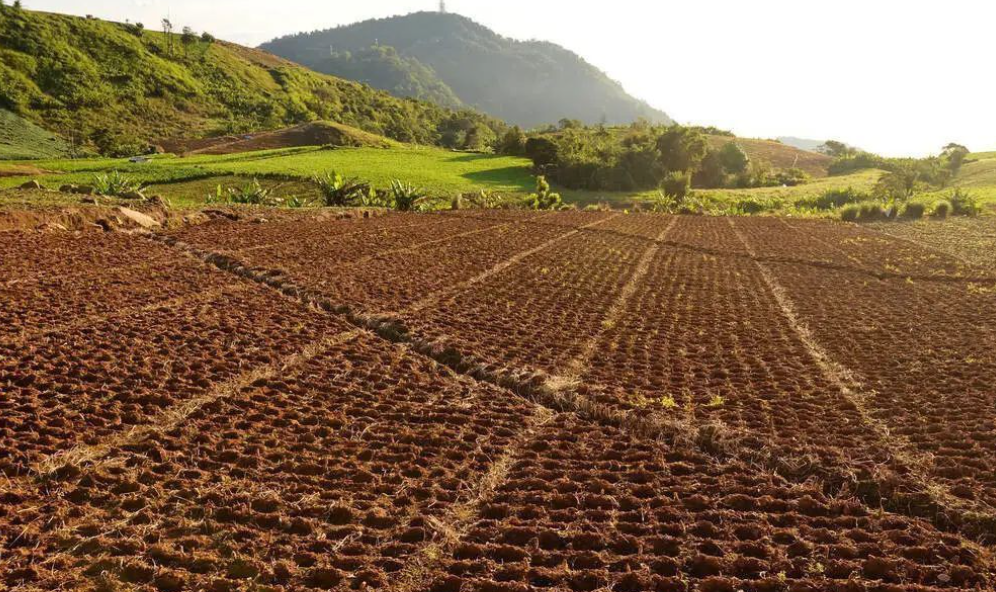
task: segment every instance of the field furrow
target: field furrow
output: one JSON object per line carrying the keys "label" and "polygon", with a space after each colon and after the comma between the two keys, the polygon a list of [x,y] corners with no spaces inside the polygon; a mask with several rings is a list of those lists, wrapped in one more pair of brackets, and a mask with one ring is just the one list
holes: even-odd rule
{"label": "field furrow", "polygon": [[42,589],[75,588],[100,576],[114,585],[180,589],[230,589],[249,584],[321,589],[380,588],[388,585],[423,548],[446,534],[440,531],[456,508],[475,508],[475,499],[490,492],[502,480],[495,465],[542,414],[515,397],[446,375],[434,364],[374,338],[361,337],[334,345],[288,372],[256,381],[195,411],[180,423],[149,434],[145,440],[112,450],[99,466],[83,465],[54,484],[57,492],[32,508],[30,493],[19,494],[30,511],[5,516],[8,554],[1,559],[8,580]]}
{"label": "field furrow", "polygon": [[571,360],[582,355],[587,341],[596,333],[637,268],[640,258],[653,246],[648,241],[620,236],[604,231],[617,219],[600,224],[590,232],[581,232],[558,242],[557,247],[536,252],[467,289],[440,300],[431,307],[408,312],[403,317],[406,326],[425,340],[446,342],[447,346],[500,365],[526,366],[551,373],[565,371]]}
{"label": "field furrow", "polygon": [[209,299],[188,301],[128,316],[104,320],[85,327],[47,334],[23,344],[0,344],[0,386],[4,395],[0,401],[0,473],[9,476],[33,474],[40,462],[79,445],[93,445],[103,439],[148,422],[167,409],[208,392],[212,388],[260,366],[274,365],[327,335],[353,329],[348,325],[260,287],[234,286]]}
{"label": "field furrow", "polygon": [[[818,270],[792,263],[767,263],[772,275],[797,315],[800,324],[831,361],[853,376],[866,413],[888,431],[898,447],[907,448],[918,461],[920,470],[963,501],[985,503],[991,512],[996,500],[993,459],[996,452],[996,398],[990,386],[996,378],[996,319],[993,312],[996,294],[961,283],[869,278],[866,274],[839,270]],[[750,225],[738,223],[750,244],[754,241]],[[807,240],[802,234],[785,236],[785,242]],[[956,309],[948,305],[958,301]]]}
{"label": "field furrow", "polygon": [[748,465],[717,462],[708,457],[633,438],[623,432],[563,415],[542,428],[513,463],[507,479],[483,505],[466,533],[438,562],[437,577],[431,590],[480,592],[537,589],[573,590],[688,590],[690,583],[700,590],[888,590],[979,589],[991,585],[990,563],[965,540],[938,532],[923,522],[869,509],[848,497],[830,498],[811,485],[792,485],[771,474]]}

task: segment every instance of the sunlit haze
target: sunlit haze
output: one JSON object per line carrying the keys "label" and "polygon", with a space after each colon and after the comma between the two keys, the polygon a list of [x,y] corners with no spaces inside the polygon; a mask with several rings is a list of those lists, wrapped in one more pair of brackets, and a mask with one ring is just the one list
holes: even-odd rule
{"label": "sunlit haze", "polygon": [[[574,51],[618,80],[631,92],[683,123],[713,125],[750,137],[796,136],[820,140],[834,138],[888,156],[924,156],[955,140],[976,151],[996,149],[996,111],[993,106],[996,83],[985,55],[992,55],[992,25],[996,20],[996,5],[990,1],[846,0],[819,3],[794,0],[697,0],[693,2],[623,0],[601,3],[566,0],[449,0],[448,8],[515,39],[546,39]],[[370,18],[438,8],[437,2],[410,0],[24,0],[27,8],[143,22],[151,28],[168,14],[176,25],[209,31],[219,37],[253,46],[281,35],[336,26]]]}

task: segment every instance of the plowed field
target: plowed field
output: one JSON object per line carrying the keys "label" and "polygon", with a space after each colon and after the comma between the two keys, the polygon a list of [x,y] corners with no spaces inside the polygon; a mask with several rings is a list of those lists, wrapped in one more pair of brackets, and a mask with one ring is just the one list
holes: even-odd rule
{"label": "plowed field", "polygon": [[379,590],[405,592],[635,591],[730,592],[994,590],[996,569],[996,273],[961,241],[927,227],[893,233],[832,222],[587,213],[461,212],[355,219],[290,219],[264,223],[223,220],[156,233],[1,232],[0,247],[0,590],[181,591]]}

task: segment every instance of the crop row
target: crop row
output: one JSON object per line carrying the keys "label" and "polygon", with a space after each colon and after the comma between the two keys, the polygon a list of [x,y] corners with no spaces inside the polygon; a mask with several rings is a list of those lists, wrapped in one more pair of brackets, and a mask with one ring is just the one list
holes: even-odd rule
{"label": "crop row", "polygon": [[163,246],[153,245],[137,237],[124,234],[86,233],[56,233],[11,231],[0,233],[0,261],[2,265],[3,275],[0,279],[0,287],[35,281],[56,279],[62,277],[98,276],[113,268],[127,268],[175,258],[175,253]]}
{"label": "crop row", "polygon": [[437,568],[430,590],[449,592],[515,592],[540,589],[582,591],[702,590],[711,592],[809,590],[827,591],[981,589],[991,584],[990,565],[962,539],[937,532],[923,522],[873,510],[848,497],[829,498],[812,485],[793,485],[756,467],[716,461],[708,457],[634,438],[620,431],[564,415],[544,426],[513,461],[506,481],[489,498]]}
{"label": "crop row", "polygon": [[996,220],[990,217],[972,218],[956,217],[943,222],[935,221],[906,224],[880,224],[875,226],[875,230],[902,239],[947,253],[979,267],[987,269],[990,273],[996,269]]}
{"label": "crop row", "polygon": [[577,234],[565,239],[552,248],[535,253],[472,287],[428,309],[405,315],[406,324],[427,339],[443,339],[456,348],[502,364],[526,366],[551,372],[562,368],[582,351],[585,343],[601,325],[607,310],[612,307],[635,268],[637,261],[650,245],[645,241],[605,232],[601,224],[597,230]]}
{"label": "crop row", "polygon": [[155,259],[128,266],[105,269],[100,273],[79,273],[0,286],[0,300],[5,304],[0,311],[0,341],[7,341],[54,331],[69,326],[79,326],[110,315],[121,315],[140,309],[160,306],[167,302],[193,298],[202,298],[222,289],[235,287],[236,281],[207,266],[185,258],[173,260]]}
{"label": "crop row", "polygon": [[200,225],[184,228],[169,234],[189,245],[218,253],[263,256],[271,252],[275,258],[288,249],[306,246],[315,254],[319,253],[338,261],[345,261],[383,251],[405,247],[422,242],[488,226],[488,222],[404,214],[394,214],[363,220],[328,220],[324,219],[279,221],[253,225],[221,219]]}
{"label": "crop row", "polygon": [[[996,398],[991,386],[996,379],[996,292],[970,283],[888,278],[877,280],[864,273],[837,269],[818,269],[794,263],[768,263],[771,272],[816,342],[838,363],[854,373],[862,385],[864,405],[875,419],[890,429],[895,438],[908,442],[917,450],[930,475],[947,484],[952,492],[962,498],[996,504],[996,419],[993,415]],[[787,248],[806,239],[800,235],[783,236]],[[757,240],[749,225],[743,227],[749,243]]]}
{"label": "crop row", "polygon": [[178,403],[206,395],[227,382],[261,366],[278,364],[324,337],[349,329],[346,324],[258,287],[231,286],[206,299],[195,299],[38,336],[24,343],[0,345],[0,475],[25,475],[46,459],[77,446],[91,446],[112,435],[149,422]]}
{"label": "crop row", "polygon": [[533,410],[512,396],[442,375],[434,364],[374,338],[362,336],[334,347],[284,374],[257,381],[198,410],[178,426],[152,434],[145,440],[111,451],[105,462],[59,481],[57,498],[36,506],[29,494],[10,494],[7,501],[20,503],[20,512],[0,513],[0,531],[7,536],[4,565],[7,584],[49,589],[75,589],[100,577],[147,590],[232,590],[264,585],[293,589],[359,589],[383,587],[452,520],[460,507],[472,507],[486,477],[526,427]]}

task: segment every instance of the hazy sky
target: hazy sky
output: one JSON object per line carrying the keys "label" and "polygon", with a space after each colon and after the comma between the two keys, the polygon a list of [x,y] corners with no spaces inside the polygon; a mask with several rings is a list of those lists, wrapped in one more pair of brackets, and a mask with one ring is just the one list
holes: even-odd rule
{"label": "hazy sky", "polygon": [[[681,122],[719,126],[750,137],[798,136],[816,139],[835,138],[886,155],[923,155],[937,152],[949,141],[961,142],[974,150],[996,150],[996,77],[993,72],[995,49],[993,26],[996,21],[996,3],[991,0],[751,0],[613,0],[605,2],[570,0],[448,0],[449,10],[469,16],[504,35],[521,39],[539,38],[555,42],[577,52],[621,82],[633,94],[662,109]],[[438,2],[429,0],[24,0],[25,7],[143,22],[151,27],[169,12],[177,26],[189,25],[229,40],[255,45],[281,34],[324,28],[370,18],[437,8]]]}

